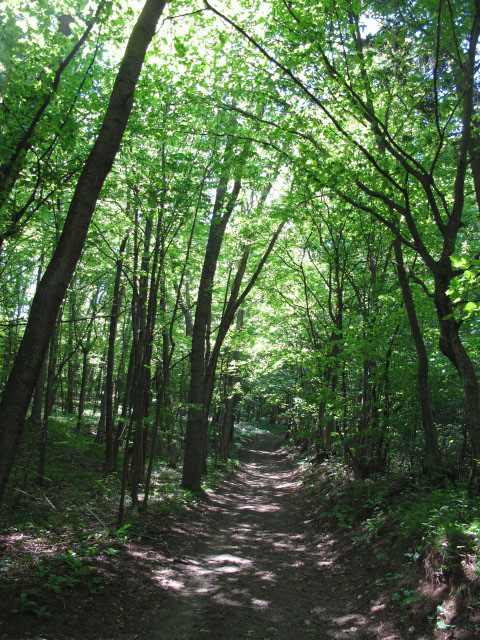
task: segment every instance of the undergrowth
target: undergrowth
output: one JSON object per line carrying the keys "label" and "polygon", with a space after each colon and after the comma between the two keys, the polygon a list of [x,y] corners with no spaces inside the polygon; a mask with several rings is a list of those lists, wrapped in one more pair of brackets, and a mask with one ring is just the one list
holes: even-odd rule
{"label": "undergrowth", "polygon": [[265,420],[264,421],[248,422],[240,422],[235,424],[235,438],[240,441],[255,435],[265,434],[265,433],[282,435],[286,434],[287,428],[285,425],[279,424],[273,424]]}
{"label": "undergrowth", "polygon": [[[422,600],[417,588],[411,589],[407,579],[409,573],[417,578],[419,570],[433,589],[441,592],[436,604],[436,611],[431,617],[432,626],[438,629],[449,628],[458,617],[477,613],[480,605],[480,507],[478,499],[469,498],[465,487],[451,483],[444,478],[417,478],[401,474],[364,480],[356,479],[345,465],[329,460],[307,470],[304,477],[304,486],[313,500],[317,499],[316,518],[320,523],[345,529],[355,543],[369,546],[385,567],[385,580],[396,580],[398,585],[392,596],[401,606],[414,605]],[[450,607],[444,605],[450,599]]]}
{"label": "undergrowth", "polygon": [[[151,522],[160,520],[195,504],[199,498],[180,487],[181,472],[160,461],[154,466],[148,510],[146,513],[132,510],[127,499],[126,523],[119,528],[115,526],[121,482],[120,472],[103,475],[104,445],[94,443],[92,434],[84,425],[82,433],[75,432],[76,416],[53,416],[50,420],[46,471],[44,478],[35,473],[38,463],[38,433],[31,425],[25,436],[22,453],[12,476],[8,498],[4,506],[0,508],[0,592],[7,594],[1,606],[10,614],[35,616],[47,620],[55,613],[58,598],[72,591],[92,597],[101,592],[105,584],[105,567],[126,549],[129,538],[146,536]],[[237,461],[233,459],[228,462],[208,465],[212,471],[205,477],[204,490],[210,490],[217,485],[225,474],[235,468]],[[122,457],[119,456],[117,468],[122,469]]]}

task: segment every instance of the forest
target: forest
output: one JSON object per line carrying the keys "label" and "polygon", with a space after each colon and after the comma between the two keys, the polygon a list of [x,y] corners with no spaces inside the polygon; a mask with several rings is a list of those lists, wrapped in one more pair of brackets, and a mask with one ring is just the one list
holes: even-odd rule
{"label": "forest", "polygon": [[[121,638],[252,638],[480,639],[480,6],[477,0],[145,0],[0,0],[0,639]],[[292,567],[303,567],[303,578],[292,578]]]}

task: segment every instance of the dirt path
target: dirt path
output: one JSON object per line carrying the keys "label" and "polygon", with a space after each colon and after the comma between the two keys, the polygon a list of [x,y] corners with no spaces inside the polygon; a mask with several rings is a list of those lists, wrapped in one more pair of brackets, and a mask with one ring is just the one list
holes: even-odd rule
{"label": "dirt path", "polygon": [[195,532],[193,544],[170,566],[157,572],[157,580],[168,592],[155,638],[177,640],[252,638],[267,640],[310,638],[391,639],[400,638],[391,625],[376,619],[375,612],[382,612],[385,603],[369,582],[368,567],[362,567],[360,563],[352,569],[335,541],[326,537],[314,536],[299,499],[298,472],[288,455],[279,449],[282,443],[281,436],[263,435],[252,439],[242,452],[242,467],[233,480],[223,483],[220,491],[212,497]]}
{"label": "dirt path", "polygon": [[[305,503],[297,465],[282,448],[282,436],[260,435],[248,441],[242,451],[242,463],[238,471],[201,505],[167,518],[151,513],[139,537],[130,540],[117,556],[103,556],[100,567],[106,584],[100,593],[92,594],[85,589],[63,589],[49,604],[52,616],[35,620],[31,614],[10,615],[12,594],[25,588],[13,586],[6,594],[7,613],[0,617],[0,640],[234,640],[248,638],[259,640],[343,639],[364,640],[428,640],[391,611],[391,596],[375,580],[382,573],[367,550],[353,549],[346,537],[314,531]],[[38,602],[42,602],[42,590],[38,590]],[[35,590],[28,591],[37,599]]]}

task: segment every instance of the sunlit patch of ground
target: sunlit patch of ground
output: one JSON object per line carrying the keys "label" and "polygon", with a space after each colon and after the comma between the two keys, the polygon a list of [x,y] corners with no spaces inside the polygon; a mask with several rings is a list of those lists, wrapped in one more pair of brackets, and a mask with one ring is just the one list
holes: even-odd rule
{"label": "sunlit patch of ground", "polygon": [[[363,586],[356,577],[354,584],[350,584],[344,568],[339,570],[339,555],[334,538],[325,537],[312,539],[311,523],[302,521],[298,500],[300,483],[291,461],[285,453],[276,451],[280,438],[257,436],[260,446],[250,448],[243,453],[244,463],[234,479],[224,482],[220,491],[210,497],[202,509],[204,526],[197,533],[194,546],[183,558],[162,571],[156,571],[156,581],[169,595],[170,614],[165,621],[165,634],[157,637],[168,639],[225,638],[329,638],[384,639],[388,633],[394,638],[396,631],[392,624],[381,624],[375,617],[375,612],[384,612],[379,598],[373,600],[358,593]],[[177,535],[184,536],[183,529],[177,526]]]}
{"label": "sunlit patch of ground", "polygon": [[[367,640],[421,640],[421,633],[405,631],[405,625],[393,616],[389,589],[376,583],[368,552],[352,552],[351,545],[333,534],[316,532],[311,518],[306,517],[297,466],[281,448],[281,436],[258,434],[242,452],[242,466],[199,506],[181,513],[160,518],[152,511],[144,539],[126,541],[117,555],[105,559],[106,586],[100,594],[91,596],[85,590],[75,598],[66,592],[60,595],[59,604],[67,613],[64,625],[32,620],[49,640],[82,639],[109,640],[233,640],[251,637],[257,640],[340,639]],[[18,549],[35,543],[13,531],[10,545]],[[0,623],[0,640],[24,640],[29,635],[3,635]],[[40,554],[55,553],[56,547],[48,548],[38,541]]]}

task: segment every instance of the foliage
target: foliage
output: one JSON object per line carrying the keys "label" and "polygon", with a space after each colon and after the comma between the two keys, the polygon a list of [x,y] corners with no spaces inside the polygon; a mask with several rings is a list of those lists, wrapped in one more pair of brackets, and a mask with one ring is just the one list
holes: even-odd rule
{"label": "foliage", "polygon": [[466,490],[439,479],[435,482],[399,476],[372,482],[352,479],[341,468],[325,462],[317,470],[306,473],[305,483],[310,494],[314,496],[321,494],[328,509],[319,514],[322,520],[331,522],[354,533],[353,540],[357,543],[380,546],[378,558],[397,566],[402,562],[418,564],[425,562],[433,562],[437,575],[450,573],[458,568],[465,559],[477,565],[480,560],[480,513],[477,500],[468,497]]}
{"label": "foliage", "polygon": [[22,592],[15,600],[15,606],[13,610],[12,608],[12,613],[16,613],[31,612],[35,614],[38,618],[49,617],[51,614],[48,609],[45,605],[41,606],[35,601],[30,599],[28,593]]}
{"label": "foliage", "polygon": [[[50,343],[9,483],[5,515],[7,526],[72,529],[96,519],[113,547],[130,533],[123,521],[135,522],[142,508],[163,516],[189,505],[194,498],[177,484],[195,410],[208,433],[196,439],[196,465],[214,472],[203,483],[207,489],[233,468],[238,437],[248,437],[261,427],[284,434],[328,473],[343,479],[328,486],[329,513],[344,529],[355,529],[357,541],[372,543],[395,530],[397,547],[417,560],[429,553],[457,557],[462,546],[478,554],[478,514],[471,496],[478,492],[480,440],[478,296],[478,213],[480,200],[478,38],[478,6],[473,0],[388,2],[253,1],[192,8],[188,2],[169,2],[160,28],[148,52],[121,147],[98,200],[93,221],[57,318],[50,323]],[[90,3],[60,0],[50,3],[0,2],[5,18],[0,29],[0,388],[4,387],[16,363],[36,289],[51,264],[79,172],[87,166],[122,53],[139,9],[121,2]],[[201,341],[202,371],[213,365],[211,391],[194,400],[192,344]],[[56,592],[77,579],[74,569],[45,575],[47,588]],[[220,217],[229,211],[216,261],[209,263]],[[255,285],[226,324],[227,314],[253,277]],[[261,260],[279,224],[284,224],[264,265]],[[17,606],[33,610],[30,595]],[[401,602],[416,595],[399,591]]]}

